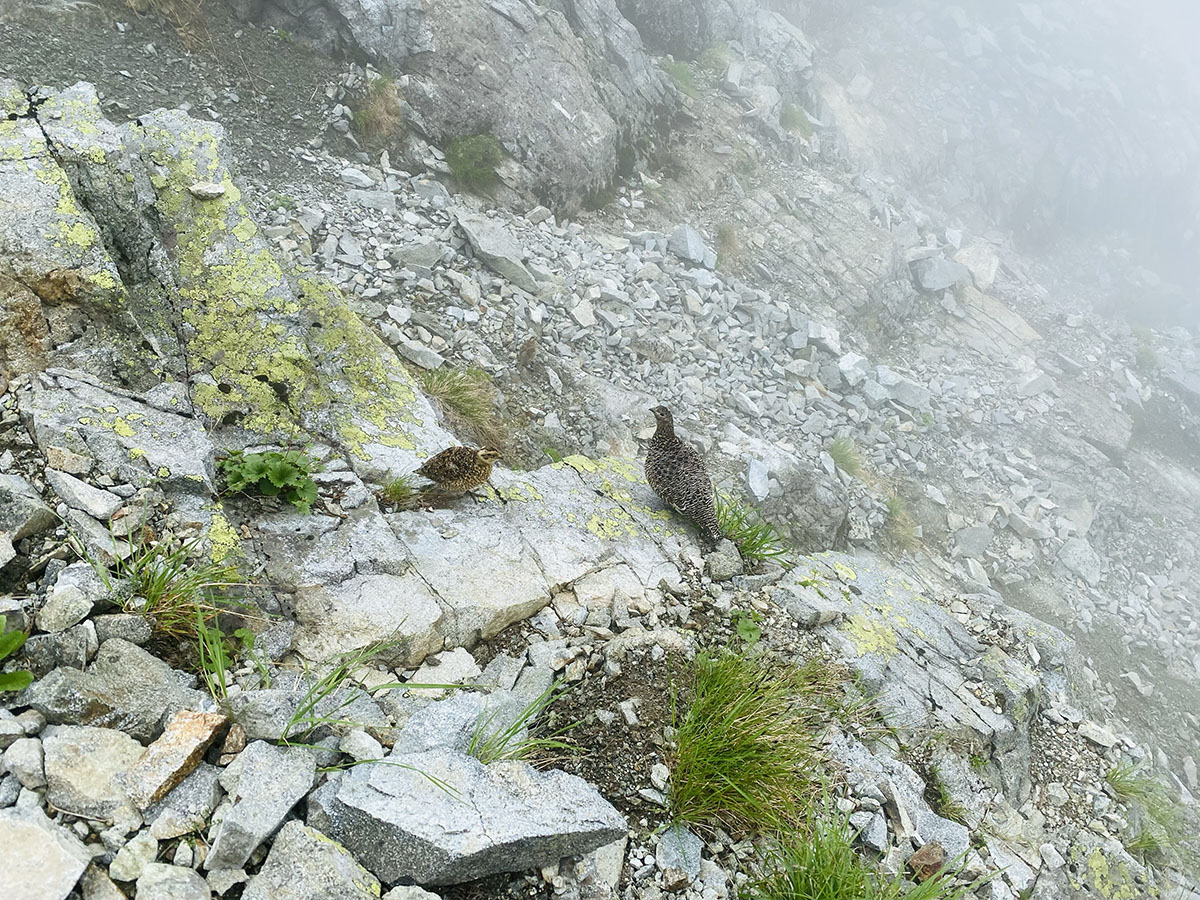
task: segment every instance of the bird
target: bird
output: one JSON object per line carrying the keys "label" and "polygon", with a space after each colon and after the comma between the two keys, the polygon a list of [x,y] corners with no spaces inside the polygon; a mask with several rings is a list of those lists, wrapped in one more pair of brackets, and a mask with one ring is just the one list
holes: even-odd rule
{"label": "bird", "polygon": [[668,408],[660,405],[651,410],[656,420],[656,430],[649,444],[644,467],[648,483],[658,496],[672,509],[698,526],[704,541],[714,547],[723,537],[718,523],[712,483],[699,453],[675,434],[672,414]]}
{"label": "bird", "polygon": [[502,456],[496,448],[489,446],[477,449],[463,446],[451,446],[432,457],[417,469],[416,473],[432,481],[439,487],[447,490],[468,493],[478,501],[473,489],[486,483],[490,486],[490,478],[494,463]]}

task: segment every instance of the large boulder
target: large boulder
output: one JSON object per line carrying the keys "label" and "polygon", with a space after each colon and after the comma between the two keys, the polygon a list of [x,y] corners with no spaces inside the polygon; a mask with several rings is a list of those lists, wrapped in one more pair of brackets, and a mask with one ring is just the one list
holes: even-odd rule
{"label": "large boulder", "polygon": [[555,206],[572,209],[608,184],[616,172],[618,151],[653,130],[674,103],[660,71],[645,50],[637,30],[619,13],[614,0],[576,0],[535,5],[508,0],[483,4],[470,0],[391,0],[322,0],[245,0],[234,5],[242,15],[282,27],[328,50],[347,48],[375,61],[383,69],[408,75],[404,96],[410,109],[409,124],[438,145],[479,133],[491,133],[519,165],[521,188]]}

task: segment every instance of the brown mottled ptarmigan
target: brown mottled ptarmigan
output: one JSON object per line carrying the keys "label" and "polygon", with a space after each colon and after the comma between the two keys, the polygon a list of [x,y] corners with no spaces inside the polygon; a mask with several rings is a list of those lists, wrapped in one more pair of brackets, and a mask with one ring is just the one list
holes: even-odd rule
{"label": "brown mottled ptarmigan", "polygon": [[494,463],[501,457],[499,451],[493,447],[477,449],[460,446],[453,446],[440,452],[425,462],[415,472],[447,490],[470,493],[475,500],[473,489],[489,482]]}
{"label": "brown mottled ptarmigan", "polygon": [[652,409],[658,426],[650,442],[645,462],[645,473],[650,486],[666,505],[696,525],[704,541],[711,547],[716,545],[723,537],[718,524],[712,484],[699,453],[675,434],[672,414],[664,405]]}

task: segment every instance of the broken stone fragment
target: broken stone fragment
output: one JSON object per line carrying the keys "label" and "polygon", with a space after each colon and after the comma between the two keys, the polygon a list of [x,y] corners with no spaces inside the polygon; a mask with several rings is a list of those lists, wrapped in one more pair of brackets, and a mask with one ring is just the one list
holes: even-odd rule
{"label": "broken stone fragment", "polygon": [[199,763],[205,751],[215,739],[228,720],[223,713],[202,713],[181,709],[170,720],[163,734],[148,747],[124,778],[130,798],[139,809],[144,809],[163,797],[186,777]]}
{"label": "broken stone fragment", "polygon": [[939,841],[934,840],[925,844],[908,859],[908,866],[919,882],[924,882],[935,876],[942,870],[946,863],[946,852]]}
{"label": "broken stone fragment", "polygon": [[191,194],[195,197],[202,200],[210,200],[215,199],[224,195],[226,191],[226,187],[222,184],[214,182],[197,182],[190,185],[188,189]]}

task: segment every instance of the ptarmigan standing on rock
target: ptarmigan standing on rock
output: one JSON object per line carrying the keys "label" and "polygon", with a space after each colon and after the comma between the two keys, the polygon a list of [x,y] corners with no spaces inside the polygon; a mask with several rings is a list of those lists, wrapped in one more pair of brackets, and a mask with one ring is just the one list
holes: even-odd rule
{"label": "ptarmigan standing on rock", "polygon": [[723,538],[718,524],[712,484],[699,453],[675,434],[672,414],[664,405],[652,409],[658,426],[650,442],[645,463],[645,472],[649,485],[669,507],[692,522],[699,528],[703,540],[712,548]]}

